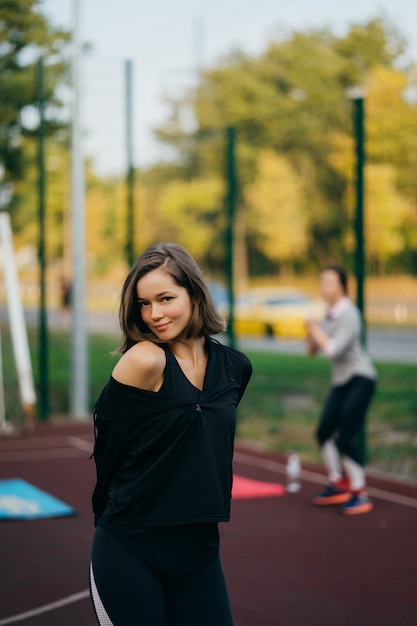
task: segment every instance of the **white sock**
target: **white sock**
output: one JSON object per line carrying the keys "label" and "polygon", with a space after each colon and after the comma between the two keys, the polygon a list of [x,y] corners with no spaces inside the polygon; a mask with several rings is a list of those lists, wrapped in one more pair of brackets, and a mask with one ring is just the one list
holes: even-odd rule
{"label": "white sock", "polygon": [[322,457],[327,473],[330,482],[335,483],[342,479],[342,470],[339,452],[333,440],[328,440],[321,446],[321,453]]}
{"label": "white sock", "polygon": [[359,464],[349,457],[343,457],[343,466],[350,483],[350,487],[352,491],[358,491],[364,489],[366,484],[365,477],[365,472],[364,468]]}

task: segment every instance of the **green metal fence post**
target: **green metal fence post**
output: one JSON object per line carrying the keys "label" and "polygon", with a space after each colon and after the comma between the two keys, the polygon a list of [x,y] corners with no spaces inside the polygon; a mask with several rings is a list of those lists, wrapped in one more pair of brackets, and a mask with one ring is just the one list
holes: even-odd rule
{"label": "green metal fence post", "polygon": [[[365,264],[364,212],[364,176],[365,154],[364,110],[364,99],[362,94],[358,93],[353,97],[354,115],[355,144],[356,148],[356,199],[355,232],[356,245],[355,256],[355,271],[357,283],[357,305],[362,317],[362,341],[365,346],[366,342],[366,324],[364,300]],[[360,445],[362,449],[363,458],[366,459],[367,455],[366,429],[364,425],[358,436]]]}
{"label": "green metal fence post", "polygon": [[228,295],[229,312],[228,319],[228,326],[227,330],[230,347],[235,347],[234,310],[234,269],[233,265],[234,251],[234,224],[236,207],[237,185],[235,147],[236,141],[236,128],[232,126],[226,128],[226,153],[227,205],[227,220],[226,243],[227,273]]}
{"label": "green metal fence post", "polygon": [[363,95],[353,98],[354,112],[355,137],[356,153],[356,203],[355,226],[356,249],[355,250],[355,271],[357,283],[357,305],[361,313],[363,321],[363,335],[362,339],[364,344],[366,343],[366,325],[364,299],[365,261],[364,217],[364,176],[365,154],[364,113],[364,100]]}
{"label": "green metal fence post", "polygon": [[125,64],[126,90],[126,140],[127,162],[127,173],[126,177],[127,195],[126,253],[126,258],[129,268],[133,265],[135,259],[134,244],[134,177],[133,154],[133,108],[132,103],[133,99],[132,90],[132,61],[128,60]]}

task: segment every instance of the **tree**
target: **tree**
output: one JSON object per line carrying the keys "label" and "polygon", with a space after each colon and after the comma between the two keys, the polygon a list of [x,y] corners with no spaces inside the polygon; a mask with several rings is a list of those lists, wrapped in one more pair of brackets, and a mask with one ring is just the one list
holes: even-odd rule
{"label": "tree", "polygon": [[[283,40],[272,42],[258,58],[236,51],[212,69],[204,72],[194,91],[172,103],[172,116],[158,132],[161,139],[175,148],[184,174],[198,176],[202,166],[222,175],[223,162],[219,157],[219,141],[203,141],[210,133],[219,137],[227,125],[235,125],[238,130],[238,167],[243,203],[249,198],[244,189],[255,182],[260,154],[269,150],[281,155],[300,179],[308,201],[304,208],[310,231],[310,243],[307,260],[317,265],[340,255],[340,243],[349,224],[349,208],[345,202],[352,173],[340,167],[340,159],[335,158],[342,145],[352,148],[352,111],[346,88],[365,83],[377,68],[390,69],[404,50],[404,42],[401,36],[387,20],[379,18],[364,24],[353,24],[345,37],[337,37],[328,29],[295,32]],[[247,243],[251,250],[270,257],[272,250],[265,248],[267,238],[258,236],[262,228],[266,234],[269,228],[251,220],[247,225]],[[192,112],[197,130],[191,133],[181,122],[181,106]]]}
{"label": "tree", "polygon": [[196,179],[188,181],[176,181],[165,186],[160,195],[158,202],[159,229],[165,237],[175,241],[187,247],[192,255],[199,259],[216,257],[217,247],[219,243],[218,234],[224,232],[224,219],[219,208],[223,205],[224,186],[220,178]]}
{"label": "tree", "polygon": [[[39,57],[44,57],[47,68],[44,87],[44,101],[52,110],[59,106],[59,101],[56,96],[56,89],[65,72],[65,65],[62,54],[64,46],[68,39],[68,34],[52,27],[38,10],[39,2],[35,0],[0,0],[0,100],[2,104],[0,108],[0,183],[3,192],[0,196],[2,207],[17,208],[19,196],[16,192],[16,183],[22,179],[26,161],[25,156],[25,138],[30,138],[36,130],[36,116],[32,113],[38,102],[38,96],[36,82],[36,68]],[[47,129],[50,134],[63,126],[49,119]]]}
{"label": "tree", "polygon": [[269,150],[261,153],[259,158],[258,175],[255,181],[247,188],[246,193],[250,214],[248,220],[260,241],[259,246],[271,260],[279,263],[281,268],[288,269],[294,261],[306,254],[309,234],[308,223],[308,214],[305,208],[305,200],[302,180],[289,162],[284,157]]}
{"label": "tree", "polygon": [[415,173],[417,166],[417,103],[415,97],[409,100],[407,96],[407,89],[412,81],[412,75],[397,68],[389,68],[377,67],[369,74],[366,89],[366,109],[367,127],[366,138],[367,160],[372,163],[388,163],[395,164],[397,169],[396,185],[400,192],[409,196],[417,203],[417,191]]}
{"label": "tree", "polygon": [[384,264],[391,258],[402,251],[405,243],[402,228],[408,215],[408,204],[405,198],[401,196],[396,187],[396,171],[391,165],[368,165],[366,172],[366,189],[367,187],[365,230],[367,254],[377,274],[384,268]]}

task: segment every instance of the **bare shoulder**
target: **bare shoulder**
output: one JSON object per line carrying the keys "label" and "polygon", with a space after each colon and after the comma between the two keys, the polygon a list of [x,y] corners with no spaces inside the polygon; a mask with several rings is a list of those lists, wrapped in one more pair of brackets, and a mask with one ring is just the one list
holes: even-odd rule
{"label": "bare shoulder", "polygon": [[165,354],[162,348],[151,342],[145,341],[134,345],[120,358],[113,371],[112,376],[121,383],[147,390],[156,391],[160,388],[163,380],[163,375],[166,363],[166,359]]}

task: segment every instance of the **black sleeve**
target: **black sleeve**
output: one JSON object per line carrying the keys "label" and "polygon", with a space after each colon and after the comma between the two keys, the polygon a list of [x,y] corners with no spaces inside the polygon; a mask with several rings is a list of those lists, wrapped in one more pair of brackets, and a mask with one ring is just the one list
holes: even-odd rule
{"label": "black sleeve", "polygon": [[240,384],[240,389],[238,403],[239,403],[246,389],[252,374],[252,365],[250,361],[247,356],[242,354],[243,360],[243,366],[241,371]]}
{"label": "black sleeve", "polygon": [[109,488],[114,477],[122,465],[125,454],[125,443],[122,439],[117,426],[117,421],[109,421],[99,420],[95,414],[94,424],[95,432],[94,459],[96,467],[96,473],[97,477],[96,484],[92,497],[92,506],[94,514],[95,523],[102,514],[106,506]]}

